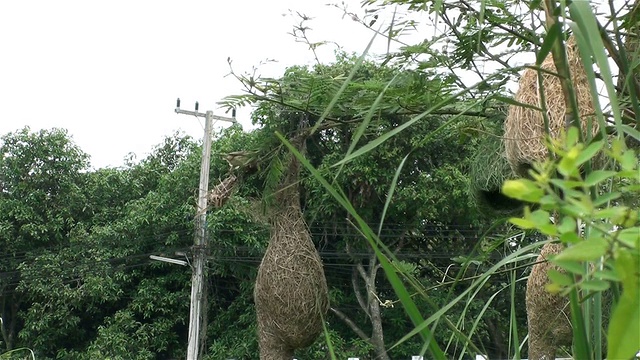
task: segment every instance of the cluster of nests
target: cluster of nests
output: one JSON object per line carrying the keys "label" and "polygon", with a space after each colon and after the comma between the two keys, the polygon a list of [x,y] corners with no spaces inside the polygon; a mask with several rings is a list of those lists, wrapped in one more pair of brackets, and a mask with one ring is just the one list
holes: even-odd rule
{"label": "cluster of nests", "polygon": [[[496,132],[486,137],[472,160],[470,173],[473,180],[470,185],[470,192],[479,207],[507,213],[518,210],[519,204],[501,195],[500,188],[505,180],[520,177],[526,177],[534,162],[542,161],[548,157],[548,149],[546,145],[547,132],[544,117],[541,109],[545,110],[549,128],[548,135],[552,138],[557,138],[566,127],[566,109],[561,84],[551,54],[540,64],[540,70],[529,68],[524,71],[519,81],[519,88],[515,96],[515,101],[529,106],[510,105],[504,125],[504,132],[502,136]],[[599,130],[598,124],[594,119],[594,108],[587,78],[574,38],[572,36],[566,43],[566,53],[570,68],[571,80],[576,96],[583,135],[595,136]]]}
{"label": "cluster of nests", "polygon": [[[308,346],[313,343],[323,328],[322,322],[328,308],[328,291],[320,257],[312,242],[300,208],[298,188],[295,184],[298,160],[292,159],[290,181],[284,181],[274,210],[271,214],[271,239],[259,269],[254,294],[257,316],[261,360],[292,359],[294,350]],[[521,76],[515,101],[529,106],[510,105],[504,127],[504,136],[489,136],[476,154],[471,170],[471,191],[479,205],[494,208],[512,210],[518,205],[500,194],[500,186],[506,179],[526,176],[533,162],[544,160],[548,155],[545,139],[549,136],[556,139],[566,127],[565,120],[566,108],[560,82],[551,54],[542,63],[539,70],[528,68]],[[548,282],[547,272],[555,266],[545,261],[548,255],[560,253],[562,245],[550,242],[544,246],[527,282],[526,302],[529,331],[529,359],[554,359],[557,347],[571,344],[572,335],[567,299],[547,293],[545,286]],[[594,109],[588,82],[575,41],[571,37],[566,44],[567,59],[570,65],[571,80],[577,99],[582,130],[593,137],[599,130],[594,117]],[[232,184],[224,184],[219,192],[223,193]],[[547,125],[542,113],[539,109],[546,110]]]}
{"label": "cluster of nests", "polygon": [[[529,68],[524,71],[519,81],[519,88],[515,96],[515,101],[529,106],[510,105],[505,123],[503,136],[489,136],[479,149],[472,163],[471,171],[472,181],[470,190],[479,206],[508,213],[519,209],[519,204],[503,196],[500,192],[501,185],[506,179],[526,177],[534,162],[543,161],[549,156],[546,141],[547,137],[556,138],[567,128],[566,119],[566,108],[560,80],[550,53],[538,69]],[[545,286],[549,282],[547,272],[552,269],[561,270],[545,260],[551,255],[560,253],[563,248],[561,244],[550,242],[544,245],[528,279],[526,294],[526,304],[529,332],[529,359],[554,359],[558,348],[562,346],[570,346],[572,342],[572,330],[568,305],[568,299],[547,292]],[[599,130],[598,124],[595,120],[593,103],[587,78],[575,40],[572,36],[566,43],[566,53],[570,68],[571,81],[575,92],[579,113],[575,115],[581,120],[580,127],[585,135],[595,136]],[[543,110],[546,114],[547,125],[543,116]]]}

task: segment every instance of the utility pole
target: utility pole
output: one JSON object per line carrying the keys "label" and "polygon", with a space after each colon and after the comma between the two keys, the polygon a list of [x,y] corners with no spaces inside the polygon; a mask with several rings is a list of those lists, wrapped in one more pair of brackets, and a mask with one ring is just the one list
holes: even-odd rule
{"label": "utility pole", "polygon": [[192,283],[191,292],[187,360],[199,360],[201,356],[203,331],[206,327],[206,314],[202,311],[206,304],[205,272],[207,257],[206,214],[211,148],[211,134],[214,120],[228,121],[236,124],[234,109],[231,118],[227,117],[215,116],[211,110],[202,113],[198,112],[198,101],[195,105],[195,111],[180,110],[180,99],[177,99],[176,113],[196,116],[205,118],[205,129],[204,133],[200,175],[199,191],[196,215],[196,229],[193,250]]}

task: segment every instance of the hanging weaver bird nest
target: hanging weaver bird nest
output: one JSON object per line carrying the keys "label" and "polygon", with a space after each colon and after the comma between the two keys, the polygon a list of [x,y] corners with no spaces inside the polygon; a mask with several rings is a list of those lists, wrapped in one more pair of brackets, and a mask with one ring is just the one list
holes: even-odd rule
{"label": "hanging weaver bird nest", "polygon": [[216,208],[220,208],[224,205],[231,195],[235,185],[237,181],[237,177],[232,174],[228,176],[217,185],[213,189],[209,191],[208,196],[208,203],[212,206]]}
{"label": "hanging weaver bird nest", "polygon": [[[504,126],[505,132],[504,136],[506,155],[508,162],[515,173],[521,176],[526,176],[528,170],[533,162],[544,160],[549,155],[545,143],[546,132],[543,117],[541,111],[523,106],[510,105],[507,118]],[[550,53],[541,64],[542,88],[539,87],[538,76],[538,70],[532,69],[525,69],[519,81],[519,88],[514,98],[517,102],[533,106],[537,108],[542,108],[542,98],[544,98],[549,125],[549,133],[552,138],[557,138],[565,126],[566,107],[560,81]],[[587,129],[591,128],[593,136],[598,132],[598,125],[594,117],[594,109],[589,86],[585,70],[581,61],[575,38],[571,37],[566,43],[566,52],[569,65],[573,89],[576,95],[583,134],[587,135]]]}
{"label": "hanging weaver bird nest", "polygon": [[565,273],[565,271],[547,261],[550,255],[559,254],[564,248],[562,244],[554,243],[547,243],[543,247],[527,281],[526,298],[526,306],[528,322],[528,337],[529,359],[555,359],[557,350],[561,346],[570,346],[572,342],[572,328],[570,320],[569,301],[567,297],[563,297],[558,294],[552,294],[547,291],[546,286],[549,282],[548,273],[551,269]]}
{"label": "hanging weaver bird nest", "polygon": [[508,213],[520,208],[522,204],[518,201],[502,194],[501,188],[504,181],[515,177],[504,154],[504,145],[500,137],[489,134],[479,145],[476,152],[471,161],[469,191],[477,207],[483,210],[487,210],[502,213]]}
{"label": "hanging weaver bird nest", "polygon": [[257,316],[260,351],[262,360],[273,360],[292,359],[294,349],[306,347],[312,344],[323,329],[322,321],[328,309],[328,289],[321,259],[314,245],[300,208],[297,180],[297,167],[299,163],[293,159],[287,175],[275,197],[275,209],[270,213],[271,233],[270,241],[259,268],[255,286],[254,295]]}

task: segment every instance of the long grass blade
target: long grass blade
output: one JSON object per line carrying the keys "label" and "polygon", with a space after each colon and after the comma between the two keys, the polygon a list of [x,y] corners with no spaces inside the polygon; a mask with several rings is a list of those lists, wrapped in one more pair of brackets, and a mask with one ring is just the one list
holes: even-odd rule
{"label": "long grass blade", "polygon": [[372,45],[377,35],[377,31],[371,39],[362,54],[359,56],[349,74],[339,89],[333,97],[331,101],[327,106],[320,117],[316,123],[312,128],[310,132],[312,134],[316,132],[326,117],[337,103],[339,99],[355,75],[362,64]]}
{"label": "long grass blade", "polygon": [[[405,311],[416,327],[424,321],[422,316],[411,296],[397,274],[397,269],[391,263],[386,255],[382,253],[383,246],[373,231],[361,217],[345,196],[326,180],[318,170],[313,167],[310,163],[282,134],[276,132],[276,135],[279,139],[294,155],[309,172],[313,175],[338,203],[344,207],[353,218],[369,243],[377,257],[389,281],[401,302]],[[429,350],[434,359],[446,359],[445,355],[439,347],[428,328],[424,327],[418,332],[425,342],[429,343]]]}

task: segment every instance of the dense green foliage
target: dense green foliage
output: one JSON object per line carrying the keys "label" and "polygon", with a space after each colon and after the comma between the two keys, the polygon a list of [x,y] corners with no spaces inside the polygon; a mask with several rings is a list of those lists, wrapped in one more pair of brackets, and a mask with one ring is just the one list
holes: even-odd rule
{"label": "dense green foliage", "polygon": [[[26,206],[9,186],[11,178],[34,178],[30,192],[47,194],[50,185],[34,181],[36,175],[47,170],[47,179],[57,179],[65,200],[50,205],[62,224],[41,220],[42,233],[52,234],[46,238],[6,237],[6,257],[14,262],[3,262],[3,289],[4,319],[17,319],[2,326],[15,337],[2,339],[5,350],[24,345],[33,349],[39,358],[162,358],[180,355],[185,350],[190,274],[188,268],[148,260],[151,254],[175,257],[176,251],[188,253],[192,238],[200,150],[194,140],[175,134],[156,147],[146,159],[117,168],[87,170],[86,157],[61,130],[32,133],[26,129],[3,137],[3,187],[2,206]],[[477,244],[483,223],[466,192],[468,159],[475,145],[464,132],[466,121],[448,129],[432,141],[423,140],[447,121],[447,115],[429,116],[410,137],[388,143],[354,162],[334,179],[373,224],[385,224],[379,229],[402,263],[429,286],[437,286],[459,267],[451,258],[470,251]],[[268,229],[263,219],[265,195],[283,170],[277,167],[284,149],[273,133],[288,131],[304,116],[313,127],[332,98],[330,88],[340,85],[340,75],[350,71],[357,59],[341,55],[335,64],[311,68],[293,67],[280,80],[292,88],[284,98],[291,102],[302,97],[298,90],[313,93],[315,108],[299,110],[274,101],[258,101],[254,119],[262,128],[247,134],[235,126],[215,135],[211,171],[212,187],[229,170],[221,155],[236,150],[257,151],[261,160],[258,172],[244,175],[241,184],[225,207],[211,211],[207,223],[210,238],[208,355],[211,359],[224,357],[253,358],[257,351],[252,293],[256,269],[268,240]],[[305,216],[323,258],[333,305],[328,321],[330,333],[338,354],[359,356],[383,352],[411,328],[389,284],[378,274],[380,266],[349,220],[347,215],[308,174],[303,175],[302,196]],[[390,79],[399,79],[391,95],[429,86],[441,92],[448,86],[441,81],[426,82],[424,73],[391,68],[365,61],[351,81],[347,91],[360,95],[329,113],[323,126],[306,140],[309,159],[328,175],[334,172],[333,164],[344,154],[363,120],[376,130],[360,134],[364,143],[405,121],[409,115],[383,104],[374,115],[365,111],[366,105]],[[489,352],[507,330],[498,311],[479,333]],[[403,184],[395,191],[393,208],[381,213],[398,163],[411,153],[401,173]],[[419,343],[412,342],[389,351],[389,357],[408,357],[419,352]],[[322,340],[299,356],[306,358],[326,358],[326,347]],[[33,171],[17,175],[17,161],[32,163]],[[23,223],[14,218],[4,220],[19,232]],[[446,293],[424,307],[446,303]],[[52,157],[46,152],[67,150],[72,153]],[[34,202],[31,211],[41,211],[43,202]],[[39,142],[26,138],[40,135],[46,139]],[[495,116],[490,109],[479,118]],[[475,311],[481,307],[482,300],[476,299]],[[54,146],[59,143],[68,144],[59,150]],[[447,332],[438,337],[445,342]],[[31,219],[27,226],[39,224]],[[18,142],[23,148],[10,147]]]}

